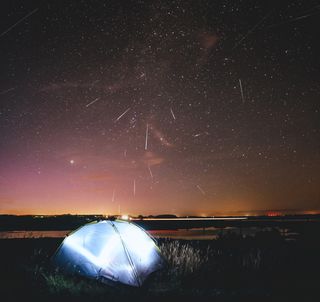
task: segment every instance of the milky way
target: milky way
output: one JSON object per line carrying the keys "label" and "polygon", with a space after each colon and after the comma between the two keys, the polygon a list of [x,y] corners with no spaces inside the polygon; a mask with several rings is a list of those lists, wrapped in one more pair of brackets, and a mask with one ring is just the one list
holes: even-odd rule
{"label": "milky way", "polygon": [[320,211],[320,114],[319,110],[320,78],[319,60],[320,8],[318,1],[208,1],[64,1],[12,1],[1,3],[0,41],[1,45],[0,122],[1,145],[0,150],[0,213],[105,213],[155,214],[166,213],[182,215],[248,214],[266,210],[290,211]]}

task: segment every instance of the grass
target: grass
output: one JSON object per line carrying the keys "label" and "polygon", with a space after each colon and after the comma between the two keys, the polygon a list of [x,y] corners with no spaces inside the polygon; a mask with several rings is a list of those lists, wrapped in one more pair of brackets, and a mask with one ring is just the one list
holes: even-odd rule
{"label": "grass", "polygon": [[209,248],[204,251],[194,247],[189,243],[169,240],[165,240],[167,241],[162,242],[159,247],[162,255],[167,261],[170,272],[178,277],[183,277],[191,274],[201,269],[201,267],[207,263],[209,259],[210,252]]}

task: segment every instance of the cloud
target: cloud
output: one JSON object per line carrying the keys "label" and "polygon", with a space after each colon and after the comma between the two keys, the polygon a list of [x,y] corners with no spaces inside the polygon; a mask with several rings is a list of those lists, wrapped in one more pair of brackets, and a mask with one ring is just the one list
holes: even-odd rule
{"label": "cloud", "polygon": [[162,164],[165,160],[164,158],[159,156],[152,152],[148,151],[149,152],[145,152],[143,159],[143,162],[148,165],[150,166],[154,166]]}
{"label": "cloud", "polygon": [[115,179],[114,174],[107,172],[104,173],[102,172],[98,173],[93,173],[85,176],[86,181],[87,180],[96,181],[108,181],[113,180]]}
{"label": "cloud", "polygon": [[199,38],[201,47],[206,51],[209,51],[218,43],[219,37],[214,33],[203,32],[199,34]]}

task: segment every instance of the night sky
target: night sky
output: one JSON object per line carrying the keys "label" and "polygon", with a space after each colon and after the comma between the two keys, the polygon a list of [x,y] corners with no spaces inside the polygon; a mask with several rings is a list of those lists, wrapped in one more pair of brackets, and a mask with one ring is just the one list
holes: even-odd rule
{"label": "night sky", "polygon": [[164,213],[182,215],[251,214],[261,210],[276,210],[285,212],[320,211],[320,46],[320,1],[216,1],[212,0],[180,1],[42,1],[1,1],[0,47],[0,213],[28,214],[95,213],[159,214]]}

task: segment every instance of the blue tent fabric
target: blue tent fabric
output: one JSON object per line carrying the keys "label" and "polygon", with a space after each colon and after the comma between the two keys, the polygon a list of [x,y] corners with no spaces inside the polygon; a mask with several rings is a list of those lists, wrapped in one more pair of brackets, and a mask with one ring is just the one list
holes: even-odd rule
{"label": "blue tent fabric", "polygon": [[133,286],[141,286],[148,276],[152,273],[162,268],[163,264],[163,260],[159,250],[154,241],[144,230],[133,223],[126,221],[116,220],[114,221],[107,220],[87,224],[75,231],[65,238],[53,258],[55,265],[63,271],[73,274],[77,274],[95,279],[105,279]]}

